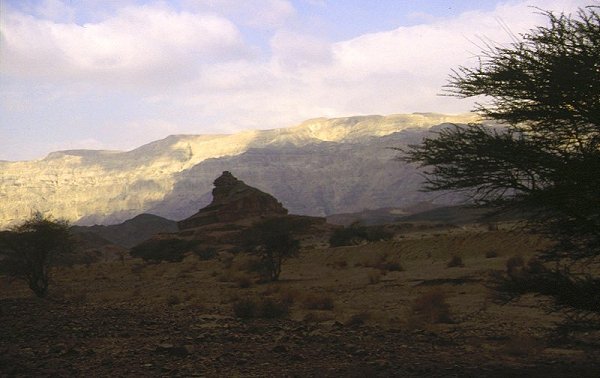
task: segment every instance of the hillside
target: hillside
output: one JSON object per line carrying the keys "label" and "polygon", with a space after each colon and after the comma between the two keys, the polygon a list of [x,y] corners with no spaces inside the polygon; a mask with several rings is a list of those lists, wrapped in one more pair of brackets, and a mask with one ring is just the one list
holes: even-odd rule
{"label": "hillside", "polygon": [[174,135],[127,152],[78,150],[55,152],[40,161],[0,162],[0,195],[3,205],[0,209],[0,228],[19,221],[36,211],[67,219],[82,225],[118,223],[144,212],[149,212],[172,219],[183,219],[210,201],[210,186],[213,178],[225,170],[230,170],[243,180],[252,181],[259,188],[275,195],[292,213],[321,216],[334,213],[398,205],[423,200],[424,194],[414,192],[421,181],[416,171],[393,160],[395,152],[388,149],[420,140],[429,127],[449,122],[462,123],[476,120],[474,115],[448,116],[436,114],[412,114],[408,115],[370,116],[310,120],[294,127],[259,131],[249,131],[228,135]]}
{"label": "hillside", "polygon": [[177,231],[177,223],[174,221],[150,214],[141,214],[133,218],[122,223],[108,226],[101,225],[87,226],[74,226],[70,229],[76,234],[93,234],[100,238],[122,247],[129,248],[159,233],[167,233]]}

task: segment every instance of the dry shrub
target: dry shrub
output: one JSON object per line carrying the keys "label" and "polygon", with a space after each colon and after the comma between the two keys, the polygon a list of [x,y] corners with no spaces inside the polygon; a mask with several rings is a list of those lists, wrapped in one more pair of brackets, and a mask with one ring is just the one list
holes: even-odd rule
{"label": "dry shrub", "polygon": [[345,323],[345,325],[350,326],[355,326],[364,325],[366,321],[370,319],[371,316],[369,312],[364,311],[366,312],[362,312],[352,315]]}
{"label": "dry shrub", "polygon": [[370,271],[368,274],[368,280],[369,284],[376,284],[380,282],[381,280],[381,275],[382,275],[380,271],[377,271],[373,270],[375,271]]}
{"label": "dry shrub", "polygon": [[232,255],[224,255],[220,260],[223,265],[224,270],[225,269],[229,269],[232,267],[234,259],[234,256]]}
{"label": "dry shrub", "polygon": [[85,291],[83,291],[79,293],[74,295],[69,298],[69,301],[80,304],[86,303],[88,299],[87,294]]}
{"label": "dry shrub", "polygon": [[220,273],[217,278],[218,281],[221,282],[234,282],[236,277],[234,273],[229,269],[230,270],[225,270]]}
{"label": "dry shrub", "polygon": [[342,269],[347,268],[348,264],[349,263],[345,260],[338,260],[334,262],[330,265],[333,266],[335,268]]}
{"label": "dry shrub", "polygon": [[399,262],[394,262],[390,261],[386,261],[381,264],[380,263],[379,269],[383,271],[404,271],[404,269]]}
{"label": "dry shrub", "polygon": [[252,286],[252,278],[247,275],[240,275],[235,278],[236,285],[240,288],[248,288]]}
{"label": "dry shrub", "polygon": [[267,298],[260,301],[259,312],[259,317],[271,319],[278,318],[283,318],[288,316],[290,311],[290,305],[284,301],[271,299],[272,298]]}
{"label": "dry shrub", "polygon": [[303,321],[307,322],[311,322],[318,323],[328,321],[335,319],[335,316],[330,312],[326,312],[318,311],[316,312],[310,312],[305,315],[303,319]]}
{"label": "dry shrub", "polygon": [[461,257],[457,255],[454,255],[447,264],[446,266],[449,268],[454,267],[464,267],[464,265],[463,261]]}
{"label": "dry shrub", "polygon": [[515,356],[522,356],[520,357],[528,356],[536,354],[542,350],[545,346],[543,342],[533,336],[529,335],[515,335],[509,338],[507,342],[504,346],[504,350],[507,354]]}
{"label": "dry shrub", "polygon": [[411,309],[412,312],[409,320],[413,323],[420,324],[424,323],[428,324],[443,323],[452,323],[449,306],[446,300],[446,294],[440,289],[434,289],[419,296],[413,303]]}
{"label": "dry shrub", "polygon": [[248,298],[244,298],[238,300],[234,302],[232,306],[234,314],[237,318],[247,319],[255,317],[257,312],[257,304],[256,300]]}
{"label": "dry shrub", "polygon": [[259,258],[252,256],[243,256],[236,260],[235,267],[237,270],[249,273],[262,273],[263,264]]}
{"label": "dry shrub", "polygon": [[311,294],[306,296],[303,302],[303,308],[311,310],[333,310],[334,306],[334,301],[330,296],[321,294],[320,295],[316,294]]}
{"label": "dry shrub", "polygon": [[181,303],[181,300],[178,295],[174,294],[170,294],[172,295],[167,296],[166,300],[166,304],[170,306],[173,306]]}
{"label": "dry shrub", "polygon": [[280,292],[279,296],[281,300],[282,301],[291,305],[296,301],[300,294],[297,290],[287,289],[288,290],[280,291]]}
{"label": "dry shrub", "polygon": [[287,317],[289,315],[290,305],[282,301],[269,298],[265,298],[261,300],[254,298],[243,298],[234,302],[232,307],[235,316],[242,319],[259,318],[264,318],[271,319]]}
{"label": "dry shrub", "polygon": [[131,273],[136,274],[134,275],[139,275],[144,269],[145,265],[141,264],[135,264],[131,266]]}
{"label": "dry shrub", "polygon": [[524,265],[524,260],[522,256],[518,255],[517,256],[513,256],[509,258],[506,262],[506,269],[509,274],[514,273],[517,269],[518,268],[522,268]]}
{"label": "dry shrub", "polygon": [[380,270],[382,274],[386,274],[389,271],[402,271],[404,270],[402,266],[399,262],[395,261],[388,261],[388,254],[384,253],[375,259],[371,258],[366,260],[361,263],[358,263],[354,266],[361,266],[374,268]]}
{"label": "dry shrub", "polygon": [[495,258],[499,256],[498,252],[495,250],[488,250],[487,252],[486,250],[485,257],[488,258]]}

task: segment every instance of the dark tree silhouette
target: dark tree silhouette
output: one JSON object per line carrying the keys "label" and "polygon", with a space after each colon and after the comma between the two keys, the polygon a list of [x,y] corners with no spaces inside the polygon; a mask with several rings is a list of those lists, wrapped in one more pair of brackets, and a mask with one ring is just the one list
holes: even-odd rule
{"label": "dark tree silhouette", "polygon": [[[490,46],[483,53],[476,68],[461,67],[453,71],[446,89],[450,95],[461,98],[484,97],[475,109],[483,118],[497,123],[495,127],[475,124],[447,128],[404,151],[403,160],[420,164],[425,170],[426,180],[424,189],[431,191],[461,191],[467,193],[476,204],[494,207],[501,210],[515,210],[524,215],[530,228],[546,235],[556,243],[542,253],[542,258],[556,262],[554,270],[525,268],[502,276],[497,287],[512,296],[532,292],[550,295],[555,299],[555,309],[572,308],[576,313],[597,318],[600,313],[600,281],[585,267],[600,257],[600,18],[597,5],[579,9],[575,16],[542,12],[548,19],[548,25],[538,27],[521,36],[521,40],[506,47]],[[583,266],[583,270],[574,274],[573,265]]]}
{"label": "dark tree silhouette", "polygon": [[67,222],[61,221],[54,221],[38,213],[28,220],[11,230],[0,233],[0,269],[7,274],[15,278],[25,280],[33,292],[39,297],[47,296],[50,276],[50,267],[73,251],[73,244]]}
{"label": "dark tree silhouette", "polygon": [[576,16],[543,12],[548,18],[549,26],[540,26],[521,36],[522,40],[507,47],[490,47],[483,54],[476,68],[461,67],[454,71],[446,88],[450,95],[462,98],[484,96],[484,101],[477,104],[475,110],[485,119],[499,122],[498,128],[474,124],[443,129],[436,136],[425,139],[422,144],[409,147],[403,159],[426,168],[426,191],[462,191],[470,195],[477,204],[497,206],[506,209],[516,209],[528,215],[529,225],[557,241],[556,247],[546,251],[545,257],[551,259],[576,259],[598,256],[600,251],[600,20],[597,7],[588,7],[579,10]]}
{"label": "dark tree silhouette", "polygon": [[298,240],[294,238],[293,232],[300,230],[306,227],[307,223],[302,220],[291,219],[282,217],[278,217],[265,220],[257,224],[243,234],[245,247],[249,249],[254,253],[259,255],[261,259],[261,266],[262,274],[271,281],[277,281],[281,273],[282,265],[284,260],[297,254],[301,245]]}

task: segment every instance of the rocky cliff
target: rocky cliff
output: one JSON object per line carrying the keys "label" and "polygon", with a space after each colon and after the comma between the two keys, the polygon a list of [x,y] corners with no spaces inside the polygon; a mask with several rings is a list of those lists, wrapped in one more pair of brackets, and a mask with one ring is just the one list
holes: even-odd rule
{"label": "rocky cliff", "polygon": [[393,160],[395,153],[387,148],[418,142],[431,126],[450,122],[462,123],[476,120],[473,115],[449,116],[434,114],[409,114],[411,115],[371,116],[311,120],[290,128],[244,132],[228,135],[175,135],[128,152],[75,150],[52,153],[42,160],[0,163],[0,228],[25,219],[34,211],[64,218],[82,225],[119,223],[146,211],[172,219],[183,219],[210,202],[211,182],[221,171],[234,170],[240,179],[253,182],[258,189],[272,193],[293,213],[321,216],[337,212],[348,212],[377,207],[395,206],[397,202],[422,201],[423,193],[416,193],[421,178],[414,169]]}

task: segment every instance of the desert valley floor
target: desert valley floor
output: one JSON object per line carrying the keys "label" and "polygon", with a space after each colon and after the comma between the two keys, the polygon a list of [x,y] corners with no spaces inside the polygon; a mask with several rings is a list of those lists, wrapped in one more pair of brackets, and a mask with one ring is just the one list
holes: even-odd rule
{"label": "desert valley floor", "polygon": [[[201,260],[191,255],[181,262],[152,264],[129,258],[56,269],[49,299],[36,299],[23,283],[0,278],[0,376],[180,376],[184,377],[247,376],[365,376],[477,376],[503,377],[512,376],[598,376],[600,369],[600,333],[586,332],[564,335],[556,331],[562,315],[546,312],[544,297],[524,297],[504,305],[497,302],[490,286],[490,270],[506,270],[506,261],[516,255],[528,260],[546,241],[511,228],[490,231],[480,226],[398,234],[391,240],[333,249],[315,238],[313,245],[305,245],[298,256],[284,262],[280,282],[258,283],[248,270],[248,258],[242,253]],[[246,319],[238,304],[270,299],[276,304],[286,304],[284,313],[275,308],[258,317]],[[459,256],[462,264],[447,265],[453,256]]]}

